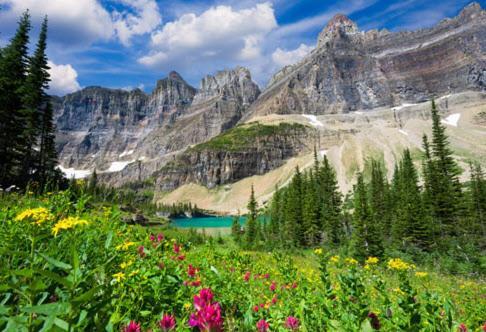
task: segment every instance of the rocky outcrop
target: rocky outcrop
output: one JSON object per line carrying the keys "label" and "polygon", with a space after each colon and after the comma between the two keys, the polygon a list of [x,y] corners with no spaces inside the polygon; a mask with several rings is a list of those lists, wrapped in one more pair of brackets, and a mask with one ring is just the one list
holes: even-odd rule
{"label": "rocky outcrop", "polygon": [[457,18],[444,20],[434,27],[413,32],[359,31],[355,23],[343,15],[338,15],[333,18],[319,36],[316,49],[298,64],[285,68],[274,76],[268,87],[253,106],[250,115],[303,113],[318,114],[344,113],[359,110],[367,110],[381,107],[420,102],[437,96],[469,90],[485,91],[486,87],[486,14],[476,2],[465,8]]}
{"label": "rocky outcrop", "polygon": [[169,191],[187,183],[198,183],[210,188],[229,183],[235,182],[249,176],[264,174],[283,165],[285,160],[296,155],[305,150],[312,149],[308,144],[316,134],[314,130],[303,125],[282,123],[278,125],[268,125],[252,124],[236,127],[217,137],[205,143],[192,147],[169,163],[157,173],[157,188],[162,191]]}
{"label": "rocky outcrop", "polygon": [[[52,98],[55,107],[58,132],[57,140],[61,164],[65,168],[97,170],[102,174],[101,178],[114,184],[119,184],[124,181],[120,176],[106,174],[123,170],[124,178],[130,181],[148,177],[159,167],[165,163],[165,156],[193,144],[201,143],[234,126],[257,98],[260,92],[258,86],[252,81],[250,72],[246,68],[239,67],[233,70],[222,71],[213,76],[208,76],[203,79],[199,91],[186,83],[178,73],[172,71],[167,77],[159,81],[150,96],[138,89],[129,91],[90,87],[61,98]],[[142,164],[136,160],[146,161]]]}

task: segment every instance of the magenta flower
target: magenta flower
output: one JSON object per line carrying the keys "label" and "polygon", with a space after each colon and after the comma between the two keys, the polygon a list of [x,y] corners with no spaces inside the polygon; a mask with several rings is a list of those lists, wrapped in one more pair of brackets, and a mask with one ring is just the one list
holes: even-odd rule
{"label": "magenta flower", "polygon": [[196,313],[191,314],[189,321],[189,325],[194,328],[197,327],[200,331],[209,332],[218,332],[222,331],[223,324],[223,320],[221,314],[221,309],[219,303],[215,302],[212,302],[214,296],[210,288],[200,290],[199,295],[194,296],[194,305],[196,309]]}
{"label": "magenta flower", "polygon": [[175,254],[179,254],[181,249],[180,245],[179,245],[176,243],[174,243],[173,246],[173,250]]}
{"label": "magenta flower", "polygon": [[285,326],[286,328],[292,331],[297,331],[299,328],[299,320],[296,318],[292,316],[290,316],[286,319]]}
{"label": "magenta flower", "polygon": [[251,276],[251,273],[250,272],[246,272],[244,276],[244,281],[247,282],[248,282]]}
{"label": "magenta flower", "polygon": [[150,233],[150,237],[149,237],[151,242],[154,242],[155,240],[155,235],[151,234]]}
{"label": "magenta flower", "polygon": [[458,331],[461,332],[467,332],[468,330],[465,324],[463,323],[461,323],[458,328]]}
{"label": "magenta flower", "polygon": [[197,311],[204,307],[208,305],[212,302],[214,296],[210,288],[203,288],[205,289],[201,289],[199,295],[194,296],[194,305]]}
{"label": "magenta flower", "polygon": [[159,324],[160,329],[165,332],[170,331],[175,329],[176,322],[174,316],[165,314],[160,321]]}
{"label": "magenta flower", "polygon": [[273,280],[270,286],[271,287],[269,287],[272,292],[275,292],[277,285],[276,287],[276,282],[274,281]]}
{"label": "magenta flower", "polygon": [[157,235],[157,241],[159,242],[163,241],[164,237],[164,234],[160,233]]}
{"label": "magenta flower", "polygon": [[126,332],[141,332],[141,328],[140,324],[139,324],[134,321],[130,321],[130,323],[126,326],[124,327],[123,331]]}
{"label": "magenta flower", "polygon": [[256,325],[258,332],[267,332],[269,328],[269,324],[263,319],[259,320]]}

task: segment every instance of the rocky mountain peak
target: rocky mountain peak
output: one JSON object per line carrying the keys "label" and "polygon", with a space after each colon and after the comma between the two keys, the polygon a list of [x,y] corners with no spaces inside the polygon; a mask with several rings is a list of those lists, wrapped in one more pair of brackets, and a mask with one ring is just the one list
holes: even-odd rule
{"label": "rocky mountain peak", "polygon": [[252,79],[250,71],[246,68],[239,66],[233,69],[220,71],[213,75],[208,75],[201,80],[199,91],[195,98],[194,102],[199,103],[217,97],[232,98],[236,98],[243,101],[243,104],[248,104],[254,102],[260,93],[259,87]]}
{"label": "rocky mountain peak", "polygon": [[484,12],[481,6],[478,2],[472,2],[467,6],[463,9],[459,15],[459,19],[465,20],[472,19],[479,15],[480,15]]}
{"label": "rocky mountain peak", "polygon": [[336,14],[328,23],[324,30],[320,34],[318,38],[318,46],[322,46],[327,42],[335,38],[344,36],[358,33],[359,31],[356,23],[350,19],[346,15],[340,14]]}
{"label": "rocky mountain peak", "polygon": [[172,80],[177,81],[185,82],[181,75],[177,72],[175,71],[171,71],[168,76],[168,79]]}

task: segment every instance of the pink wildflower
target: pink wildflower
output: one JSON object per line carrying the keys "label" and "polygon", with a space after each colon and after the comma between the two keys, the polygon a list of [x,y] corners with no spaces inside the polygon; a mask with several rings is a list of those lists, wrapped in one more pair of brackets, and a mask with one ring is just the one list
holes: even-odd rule
{"label": "pink wildflower", "polygon": [[150,233],[150,237],[149,237],[151,242],[154,242],[155,240],[155,235],[151,234]]}
{"label": "pink wildflower", "polygon": [[179,254],[181,249],[180,245],[176,243],[174,243],[173,246],[173,250],[175,254]]}
{"label": "pink wildflower", "polygon": [[164,234],[160,233],[157,235],[157,241],[159,242],[163,241],[164,237]]}
{"label": "pink wildflower", "polygon": [[468,330],[465,324],[463,323],[461,323],[458,328],[458,331],[461,332],[467,332]]}
{"label": "pink wildflower", "polygon": [[269,288],[270,288],[270,291],[275,292],[277,285],[276,287],[276,283],[277,282],[273,281],[272,282]]}
{"label": "pink wildflower", "polygon": [[249,271],[245,273],[244,277],[244,281],[247,282],[248,282],[251,276],[251,274]]}
{"label": "pink wildflower", "polygon": [[165,332],[170,331],[175,329],[176,322],[174,316],[165,314],[160,321],[159,324],[160,329]]}
{"label": "pink wildflower", "polygon": [[146,254],[144,250],[144,246],[139,246],[138,248],[138,252],[140,256],[141,258],[142,256],[142,258],[146,256]]}
{"label": "pink wildflower", "polygon": [[292,316],[288,316],[286,320],[285,325],[286,328],[292,331],[297,331],[299,328],[299,320],[296,318]]}
{"label": "pink wildflower", "polygon": [[192,264],[189,264],[187,273],[190,278],[194,278],[196,274],[198,271],[197,267],[196,269]]}
{"label": "pink wildflower", "polygon": [[126,332],[141,332],[141,328],[140,324],[139,324],[134,321],[130,321],[130,323],[126,326],[124,327],[123,331]]}
{"label": "pink wildflower", "polygon": [[259,320],[256,325],[258,332],[267,332],[269,328],[269,324],[263,319]]}

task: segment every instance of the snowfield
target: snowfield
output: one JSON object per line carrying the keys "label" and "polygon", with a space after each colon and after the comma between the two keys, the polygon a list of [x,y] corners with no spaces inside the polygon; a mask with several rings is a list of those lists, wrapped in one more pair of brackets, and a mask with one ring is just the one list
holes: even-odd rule
{"label": "snowfield", "polygon": [[90,170],[77,170],[73,168],[64,168],[63,166],[59,165],[58,164],[58,169],[61,170],[68,179],[72,179],[72,178],[76,179],[80,179],[85,178],[91,175],[92,171]]}
{"label": "snowfield", "polygon": [[316,116],[314,115],[306,114],[302,114],[303,117],[307,118],[312,126],[317,127],[322,127],[324,126],[322,122],[318,120]]}
{"label": "snowfield", "polygon": [[460,120],[461,114],[459,113],[455,113],[450,115],[443,120],[441,122],[444,124],[456,127],[458,126],[458,121]]}

